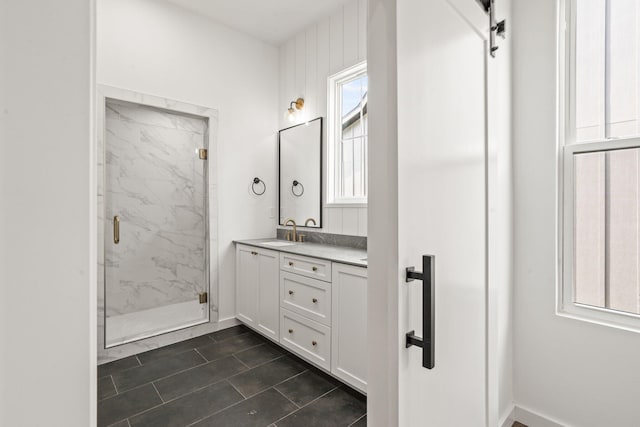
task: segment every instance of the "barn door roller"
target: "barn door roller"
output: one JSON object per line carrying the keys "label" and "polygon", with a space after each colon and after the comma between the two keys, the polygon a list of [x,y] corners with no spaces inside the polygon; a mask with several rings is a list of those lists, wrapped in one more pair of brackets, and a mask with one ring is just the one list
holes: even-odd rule
{"label": "barn door roller", "polygon": [[476,0],[483,8],[489,17],[490,29],[490,56],[495,57],[495,53],[498,49],[496,41],[496,36],[499,36],[504,39],[505,38],[506,24],[504,19],[496,23],[495,12],[495,0]]}

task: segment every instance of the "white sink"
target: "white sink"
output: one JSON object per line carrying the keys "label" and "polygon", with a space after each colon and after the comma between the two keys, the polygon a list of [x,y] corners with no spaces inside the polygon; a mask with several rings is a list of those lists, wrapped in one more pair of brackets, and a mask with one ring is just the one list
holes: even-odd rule
{"label": "white sink", "polygon": [[295,244],[290,242],[276,241],[269,241],[267,242],[263,242],[260,244],[267,246],[280,247],[293,245]]}

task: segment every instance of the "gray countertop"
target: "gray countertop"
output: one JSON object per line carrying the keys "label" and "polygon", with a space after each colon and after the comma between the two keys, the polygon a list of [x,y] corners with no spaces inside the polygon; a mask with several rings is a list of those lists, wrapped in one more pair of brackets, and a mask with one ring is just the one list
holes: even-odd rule
{"label": "gray countertop", "polygon": [[[342,263],[360,267],[367,267],[367,250],[361,249],[314,243],[296,243],[280,240],[273,238],[267,238],[265,239],[235,240],[234,243],[241,244],[298,255],[307,256]],[[277,246],[269,245],[268,242],[280,242],[290,244],[285,246]]]}

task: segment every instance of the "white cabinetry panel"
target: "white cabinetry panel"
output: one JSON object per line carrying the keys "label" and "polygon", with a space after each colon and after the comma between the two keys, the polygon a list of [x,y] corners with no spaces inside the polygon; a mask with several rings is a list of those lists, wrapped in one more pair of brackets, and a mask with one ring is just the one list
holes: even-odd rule
{"label": "white cabinetry panel", "polygon": [[237,267],[236,305],[237,318],[272,339],[278,341],[279,334],[279,252],[239,245],[236,250]]}
{"label": "white cabinetry panel", "polygon": [[332,341],[331,372],[340,379],[366,393],[367,360],[367,269],[334,263],[333,268],[332,299]]}

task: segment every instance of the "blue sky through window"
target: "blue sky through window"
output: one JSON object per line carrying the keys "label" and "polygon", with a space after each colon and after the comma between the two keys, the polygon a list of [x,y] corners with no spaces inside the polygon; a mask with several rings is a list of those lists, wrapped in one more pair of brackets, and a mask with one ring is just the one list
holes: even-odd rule
{"label": "blue sky through window", "polygon": [[362,98],[367,91],[368,81],[368,75],[363,75],[342,85],[342,115],[343,117],[355,108],[360,102]]}

